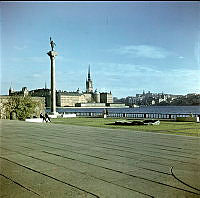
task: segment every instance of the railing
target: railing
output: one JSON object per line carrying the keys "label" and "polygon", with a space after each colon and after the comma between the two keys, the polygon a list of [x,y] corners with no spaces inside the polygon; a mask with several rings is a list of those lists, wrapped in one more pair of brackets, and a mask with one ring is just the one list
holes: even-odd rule
{"label": "railing", "polygon": [[[106,116],[112,118],[138,118],[155,119],[176,119],[176,117],[189,117],[192,115],[190,114],[172,114],[166,113],[168,114],[158,113],[110,113]],[[103,117],[103,114],[100,112],[69,112],[77,115],[75,116],[82,117]],[[191,114],[195,117],[198,117],[198,114]]]}

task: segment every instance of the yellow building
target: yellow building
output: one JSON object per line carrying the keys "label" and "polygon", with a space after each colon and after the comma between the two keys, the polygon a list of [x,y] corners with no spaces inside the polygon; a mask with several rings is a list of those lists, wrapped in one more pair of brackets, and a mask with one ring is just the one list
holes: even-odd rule
{"label": "yellow building", "polygon": [[92,102],[92,94],[86,93],[70,92],[57,92],[57,99],[56,97],[57,102],[57,106],[64,107],[75,106],[76,103],[87,103]]}

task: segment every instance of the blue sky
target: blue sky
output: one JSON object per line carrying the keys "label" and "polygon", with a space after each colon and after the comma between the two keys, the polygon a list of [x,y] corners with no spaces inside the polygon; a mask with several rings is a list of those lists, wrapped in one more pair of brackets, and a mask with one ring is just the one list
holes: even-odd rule
{"label": "blue sky", "polygon": [[97,2],[93,1],[83,2],[56,2],[1,2],[1,21],[1,94],[8,94],[8,90],[11,84],[15,90],[21,90],[22,86],[27,86],[29,90],[39,88],[43,88],[46,81],[48,87],[50,87],[50,60],[46,53],[50,50],[49,37],[51,36],[56,44],[55,50],[59,53],[56,59],[56,87],[58,90],[75,91],[79,87],[81,91],[85,91],[85,82],[89,63],[90,64],[93,87],[99,91],[112,91],[113,95],[119,98],[129,96],[133,96],[137,93],[142,93],[143,90],[153,92],[177,94],[200,93],[200,3],[193,1],[152,2],[148,1],[140,2],[135,1]]}

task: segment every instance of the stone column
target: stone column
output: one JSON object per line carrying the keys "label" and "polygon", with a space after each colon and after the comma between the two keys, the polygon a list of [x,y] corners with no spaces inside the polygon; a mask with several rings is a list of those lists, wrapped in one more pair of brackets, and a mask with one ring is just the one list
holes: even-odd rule
{"label": "stone column", "polygon": [[55,56],[57,56],[57,52],[53,51],[49,51],[47,54],[49,55],[51,63],[51,114],[54,114],[52,115],[56,114],[56,92],[55,77]]}

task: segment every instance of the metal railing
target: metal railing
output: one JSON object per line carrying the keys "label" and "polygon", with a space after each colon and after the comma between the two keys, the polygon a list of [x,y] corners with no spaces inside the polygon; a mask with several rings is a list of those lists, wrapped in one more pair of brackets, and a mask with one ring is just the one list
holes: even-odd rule
{"label": "metal railing", "polygon": [[[138,118],[155,119],[176,119],[178,117],[189,117],[192,115],[190,114],[173,114],[165,113],[167,114],[161,113],[110,113],[106,116],[112,118]],[[76,114],[77,117],[101,117],[104,115],[100,112],[69,112]],[[198,117],[198,114],[192,114],[193,117]]]}

